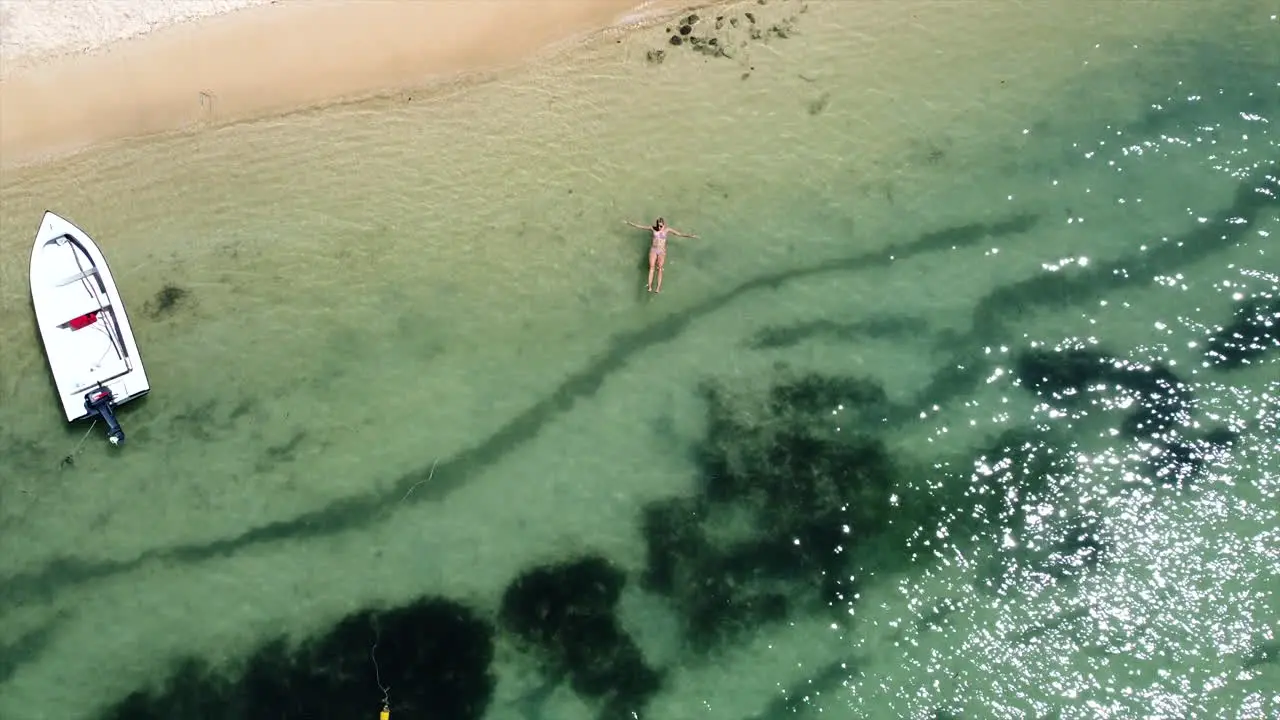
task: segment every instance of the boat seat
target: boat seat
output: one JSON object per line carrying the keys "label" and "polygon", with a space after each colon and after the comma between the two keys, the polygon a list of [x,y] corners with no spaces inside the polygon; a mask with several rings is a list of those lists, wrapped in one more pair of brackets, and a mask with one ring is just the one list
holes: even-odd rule
{"label": "boat seat", "polygon": [[66,278],[55,283],[55,287],[62,287],[81,280],[97,273],[99,269],[95,266],[87,269],[82,272],[74,274]]}
{"label": "boat seat", "polygon": [[86,296],[79,296],[76,301],[64,304],[58,308],[58,316],[63,318],[59,323],[60,327],[66,325],[73,319],[80,317],[86,314],[111,307],[110,297],[102,295],[97,298]]}

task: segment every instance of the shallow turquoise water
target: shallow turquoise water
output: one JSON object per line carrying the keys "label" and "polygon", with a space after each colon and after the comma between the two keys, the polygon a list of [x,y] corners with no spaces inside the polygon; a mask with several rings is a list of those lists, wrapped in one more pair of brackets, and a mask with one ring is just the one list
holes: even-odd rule
{"label": "shallow turquoise water", "polygon": [[[795,33],[752,40],[730,60],[676,52],[658,27],[495,82],[126,145],[4,178],[0,273],[5,361],[0,372],[0,717],[31,715],[53,689],[68,695],[59,711],[82,717],[159,678],[184,653],[233,669],[273,632],[304,640],[360,608],[400,606],[423,594],[447,597],[492,620],[513,577],[534,565],[598,552],[628,573],[617,615],[649,664],[668,671],[645,717],[994,715],[1264,717],[1277,711],[1277,350],[1237,370],[1202,365],[1208,338],[1242,300],[1277,295],[1277,185],[1275,20],[1254,5],[1208,19],[1187,8],[1117,10],[1112,22],[1056,10],[1068,33],[1033,11],[931,7],[924,20],[815,2],[805,14],[782,3],[754,9],[763,27],[790,19]],[[132,445],[114,454],[91,433],[69,469],[61,464],[85,433],[58,423],[25,310],[26,238],[45,205],[65,212],[104,244],[130,303],[156,392],[121,415]],[[766,526],[784,534],[804,511],[856,518],[833,596],[812,594],[833,566],[793,556],[782,580],[748,553],[746,575],[702,557],[673,593],[645,589],[646,546],[642,520],[651,504],[694,495],[718,475],[695,460],[714,425],[704,386],[721,388],[732,452],[780,466],[738,476],[752,490],[688,522],[721,551]],[[1188,412],[1159,440],[1122,429],[1134,409],[1114,390],[1083,408],[1034,396],[1016,376],[1026,350],[1076,342],[1117,358],[1163,365],[1189,389]],[[801,502],[780,522],[751,493],[797,469],[766,448],[793,418],[882,442],[894,466],[863,481],[884,492]],[[499,632],[488,717],[591,717],[602,701],[545,679],[511,632]],[[644,240],[621,224],[659,214],[705,238],[675,245],[662,296],[642,292]],[[777,415],[762,395],[808,371],[884,389],[845,407],[846,390],[816,390],[819,421],[795,409]],[[734,579],[701,622],[746,627],[708,652],[698,652],[680,610],[717,571]],[[1205,468],[1178,480],[1184,464],[1157,461],[1226,427],[1232,446],[1204,445]],[[786,620],[750,623],[729,609],[776,596],[787,600]],[[383,694],[369,682],[362,644],[353,665],[373,714]],[[401,680],[389,697],[410,718],[423,710]],[[166,283],[187,291],[170,311],[152,304]],[[990,39],[988,55],[972,48],[970,32]],[[669,51],[661,65],[643,58],[657,46]]]}

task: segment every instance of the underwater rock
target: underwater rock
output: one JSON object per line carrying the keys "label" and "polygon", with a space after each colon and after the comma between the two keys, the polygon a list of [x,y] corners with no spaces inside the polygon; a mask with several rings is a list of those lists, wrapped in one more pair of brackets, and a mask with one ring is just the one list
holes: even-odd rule
{"label": "underwater rock", "polygon": [[1263,295],[1249,300],[1237,306],[1231,323],[1214,334],[1209,343],[1205,355],[1206,362],[1229,370],[1251,365],[1260,355],[1280,349],[1280,299]]}
{"label": "underwater rock", "polygon": [[[348,617],[328,634],[302,647],[297,658],[310,669],[316,698],[324,703],[317,708],[339,708],[346,697],[352,709],[341,714],[353,717],[369,705],[367,698],[355,703],[358,694],[333,693],[336,678],[365,678],[360,694],[376,691],[377,677],[370,688],[367,673],[372,660],[376,659],[382,686],[395,688],[391,698],[393,708],[411,716],[480,718],[486,709],[495,683],[489,668],[493,658],[493,629],[466,608],[449,600],[432,599],[387,611],[368,611]],[[371,646],[371,633],[378,646]]]}
{"label": "underwater rock", "polygon": [[883,387],[877,383],[863,378],[825,376],[814,373],[808,373],[791,380],[776,384],[770,393],[771,405],[774,412],[801,413],[813,416],[833,416],[840,412],[852,413],[877,422],[891,410],[891,402]]}
{"label": "underwater rock", "polygon": [[1161,437],[1174,428],[1190,425],[1194,400],[1189,386],[1166,367],[1159,365],[1149,368],[1128,364],[1129,373],[1121,377],[1117,376],[1118,384],[1137,394],[1138,406],[1123,425],[1129,437]]}
{"label": "underwater rock", "polygon": [[692,589],[681,598],[685,619],[685,629],[690,649],[699,653],[709,653],[724,643],[738,638],[751,630],[766,624],[779,623],[787,619],[790,611],[790,601],[786,592],[753,592],[745,591],[732,584],[725,576],[716,574],[712,571],[699,587]]}
{"label": "underwater rock", "polygon": [[703,388],[708,414],[707,435],[696,451],[702,477],[698,496],[660,501],[645,508],[641,525],[648,549],[645,587],[669,598],[681,614],[692,648],[704,652],[735,636],[763,624],[781,621],[799,609],[818,611],[851,596],[848,570],[858,541],[881,535],[892,523],[896,469],[882,440],[857,432],[858,410],[877,415],[888,400],[882,388],[866,380],[810,374],[780,379],[765,392],[737,398],[711,385]]}
{"label": "underwater rock", "polygon": [[38,656],[48,648],[55,636],[55,630],[58,626],[56,622],[49,622],[39,627],[18,633],[16,637],[0,637],[0,686],[8,682],[11,678],[24,663]]}
{"label": "underwater rock", "polygon": [[772,25],[769,30],[774,36],[783,39],[790,37],[795,32],[794,25],[789,21],[784,21],[779,23]]}
{"label": "underwater rock", "polygon": [[707,385],[702,391],[707,407],[707,422],[705,438],[695,448],[695,459],[701,470],[701,481],[700,494],[711,502],[728,502],[750,490],[741,486],[739,475],[731,465],[757,464],[763,460],[758,456],[758,449],[740,442],[741,438],[749,437],[751,430],[726,399],[723,393]]}
{"label": "underwater rock", "polygon": [[[871,533],[883,518],[884,501],[892,491],[893,469],[883,442],[857,432],[859,409],[877,417],[889,401],[881,388],[865,380],[808,375],[795,380],[787,380],[771,388],[765,410],[735,407],[722,392],[709,387],[703,389],[708,408],[707,436],[697,451],[703,477],[702,491],[710,502],[738,502],[758,509],[767,528],[781,532],[800,526],[807,520],[847,506],[856,525],[865,525]],[[767,414],[767,418],[755,424],[743,419]]]}
{"label": "underwater rock", "polygon": [[[739,31],[740,22],[737,16],[720,15],[715,17],[714,28],[702,26],[702,32],[695,34],[695,28],[702,18],[695,13],[680,19],[676,25],[667,27],[668,43],[673,46],[687,46],[699,53],[718,58],[734,58],[740,50],[748,46],[748,40],[764,40],[767,36],[785,38],[794,33],[794,24],[798,15],[793,15],[770,26],[767,31],[763,30],[764,25],[757,26],[758,20],[753,13],[743,13],[749,24]],[[820,103],[819,112],[825,107],[825,103]],[[806,8],[800,8],[799,13],[805,12]],[[654,62],[651,55],[649,61]]]}
{"label": "underwater rock", "polygon": [[442,598],[428,598],[391,610],[367,610],[348,616],[322,637],[312,638],[291,652],[283,638],[266,642],[239,668],[212,668],[202,660],[188,659],[180,662],[163,687],[135,691],[102,716],[110,720],[140,720],[182,718],[197,720],[247,720],[376,717],[386,689],[390,707],[395,717],[476,720],[484,716],[493,694],[493,628],[464,606]]}
{"label": "underwater rock", "polygon": [[1177,440],[1156,446],[1150,456],[1150,471],[1155,480],[1165,485],[1184,487],[1201,478],[1206,464],[1228,464],[1237,435],[1226,428],[1217,428],[1203,437],[1186,442]]}
{"label": "underwater rock", "polygon": [[1033,526],[1017,521],[1017,527],[993,527],[997,532],[1013,539],[1012,544],[1002,544],[997,552],[986,560],[976,585],[978,590],[997,596],[1005,595],[1014,588],[1025,587],[1027,583],[1040,584],[1049,579],[1059,582],[1078,581],[1113,556],[1114,543],[1105,533],[1103,522],[1096,516],[1078,514],[1062,523],[1055,517],[1047,521],[1041,516]]}
{"label": "underwater rock", "polygon": [[826,109],[830,101],[830,93],[824,92],[817,98],[811,101],[807,106],[808,113],[812,116],[820,114]]}
{"label": "underwater rock", "polygon": [[[237,693],[232,683],[211,668],[204,661],[193,658],[186,658],[178,663],[168,678],[162,692],[157,694],[153,691],[136,691],[125,698],[101,716],[104,720],[166,720],[179,717],[201,720],[231,719],[237,717],[236,711],[243,706],[243,701],[236,698]],[[250,714],[242,716],[247,718],[264,717]],[[280,717],[298,717],[285,714]]]}
{"label": "underwater rock", "polygon": [[753,492],[760,500],[765,527],[779,533],[798,532],[814,521],[839,515],[842,524],[850,525],[852,534],[871,537],[881,530],[891,509],[888,500],[893,491],[894,472],[886,449],[881,441],[852,434],[842,441],[817,437],[801,432],[787,432],[775,436],[767,455],[768,465],[744,477],[741,485],[755,485]]}
{"label": "underwater rock", "polygon": [[1035,350],[1024,352],[1015,360],[1015,372],[1020,382],[1039,394],[1068,405],[1080,404],[1094,393],[1112,389],[1127,393],[1137,401],[1137,407],[1122,426],[1128,437],[1158,437],[1172,429],[1190,422],[1193,399],[1189,386],[1164,365],[1148,366],[1120,359],[1089,349],[1074,348],[1058,352]]}
{"label": "underwater rock", "polygon": [[1234,446],[1239,437],[1238,433],[1226,427],[1218,427],[1206,432],[1201,439],[1202,441],[1220,449],[1229,449]]}
{"label": "underwater rock", "polygon": [[563,631],[570,628],[574,618],[612,614],[626,581],[624,573],[606,559],[595,555],[554,565],[540,566],[523,573],[512,581],[504,593],[501,612],[504,625],[518,636],[542,646],[561,642]]}
{"label": "underwater rock", "polygon": [[1255,642],[1253,647],[1244,657],[1241,664],[1241,668],[1250,669],[1280,663],[1280,641],[1269,638]]}
{"label": "underwater rock", "polygon": [[503,625],[515,635],[536,648],[548,662],[548,676],[567,675],[574,691],[586,698],[604,701],[601,718],[639,714],[648,700],[661,686],[661,674],[648,666],[635,642],[622,628],[616,616],[616,604],[627,579],[622,571],[602,557],[589,556],[552,565],[540,566],[523,573],[511,582],[504,594],[500,610]]}
{"label": "underwater rock", "polygon": [[646,543],[646,566],[640,585],[647,590],[669,596],[694,579],[681,574],[683,560],[710,554],[710,547],[700,527],[702,521],[697,500],[685,498],[674,498],[654,502],[643,509],[641,517],[641,531]]}
{"label": "underwater rock", "polygon": [[1039,439],[1017,428],[1013,428],[1002,433],[987,451],[979,454],[975,466],[978,472],[974,474],[966,491],[973,506],[973,516],[979,523],[994,526],[1018,525],[1021,515],[1019,508],[1025,503],[1027,497],[1046,484],[1050,476],[1060,466],[1061,460],[1055,457],[1053,449]]}
{"label": "underwater rock", "polygon": [[703,652],[736,635],[737,631],[785,619],[789,608],[784,585],[763,589],[758,581],[769,583],[769,574],[783,564],[784,575],[794,576],[799,567],[785,567],[786,542],[750,540],[737,545],[721,540],[713,545],[704,526],[709,520],[697,499],[676,498],[654,502],[643,511],[642,530],[647,545],[646,568],[643,582],[646,589],[673,600],[682,617],[684,631],[692,649]]}
{"label": "underwater rock", "polygon": [[188,297],[190,293],[187,289],[171,284],[165,284],[155,296],[144,305],[144,310],[148,316],[154,319],[172,312],[178,308]]}
{"label": "underwater rock", "polygon": [[1016,361],[1016,373],[1021,382],[1042,396],[1047,396],[1064,406],[1076,406],[1107,392],[1120,393],[1135,401],[1120,427],[1124,436],[1144,442],[1149,456],[1148,464],[1151,475],[1161,484],[1183,486],[1198,478],[1207,462],[1223,462],[1234,437],[1231,431],[1220,427],[1200,439],[1186,440],[1184,435],[1191,426],[1195,400],[1190,386],[1163,364],[1146,365],[1116,358],[1090,349],[1071,349],[1060,352],[1035,350],[1021,354]]}
{"label": "underwater rock", "polygon": [[[1108,558],[1112,549],[1103,524],[1083,506],[1076,508],[1064,493],[1079,475],[1075,432],[1063,428],[1030,426],[1009,426],[974,454],[972,475],[965,481],[954,483],[961,493],[940,497],[951,517],[945,528],[952,537],[985,537],[994,542],[993,553],[983,560],[974,582],[974,590],[999,597],[1011,592],[1031,577],[1076,580]],[[1046,503],[1061,509],[1050,519],[1041,514]]]}
{"label": "underwater rock", "polygon": [[773,581],[785,581],[792,590],[801,590],[806,597],[815,597],[822,606],[837,602],[846,596],[843,571],[847,563],[846,546],[857,540],[850,527],[843,523],[839,513],[833,512],[809,520],[789,529],[787,533],[739,544],[726,550],[720,568],[737,586],[746,588],[754,584],[764,585],[767,594],[773,590],[768,587]]}
{"label": "underwater rock", "polygon": [[1049,556],[1046,565],[1049,574],[1059,579],[1078,575],[1082,572],[1093,568],[1101,563],[1109,552],[1109,545],[1102,537],[1100,526],[1095,522],[1074,526],[1068,530],[1064,539]]}
{"label": "underwater rock", "polygon": [[1091,384],[1099,382],[1108,377],[1110,357],[1093,350],[1074,348],[1065,351],[1057,352],[1035,349],[1023,353],[1015,360],[1015,371],[1018,379],[1035,392],[1048,395],[1055,399],[1066,399],[1081,393]]}
{"label": "underwater rock", "polygon": [[650,63],[659,64],[665,60],[665,51],[660,49],[649,50],[647,54],[647,59]]}

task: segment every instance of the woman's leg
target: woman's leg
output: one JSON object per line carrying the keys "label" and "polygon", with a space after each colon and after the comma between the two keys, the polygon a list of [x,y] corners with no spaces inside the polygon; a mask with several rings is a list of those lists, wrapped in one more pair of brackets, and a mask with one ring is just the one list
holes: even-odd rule
{"label": "woman's leg", "polygon": [[656,258],[658,257],[657,253],[651,250],[649,254],[649,261],[648,278],[646,288],[649,292],[653,290],[653,279],[654,275]]}
{"label": "woman's leg", "polygon": [[665,253],[662,253],[657,256],[656,270],[657,268],[657,283],[654,292],[660,293],[662,282],[665,259]]}

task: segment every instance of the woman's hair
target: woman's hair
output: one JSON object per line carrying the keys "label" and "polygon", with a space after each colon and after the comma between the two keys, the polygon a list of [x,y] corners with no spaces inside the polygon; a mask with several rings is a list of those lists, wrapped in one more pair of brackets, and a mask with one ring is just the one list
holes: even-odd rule
{"label": "woman's hair", "polygon": [[655,220],[654,226],[653,224],[654,229],[658,229],[661,226],[665,224],[664,218],[660,217]]}

